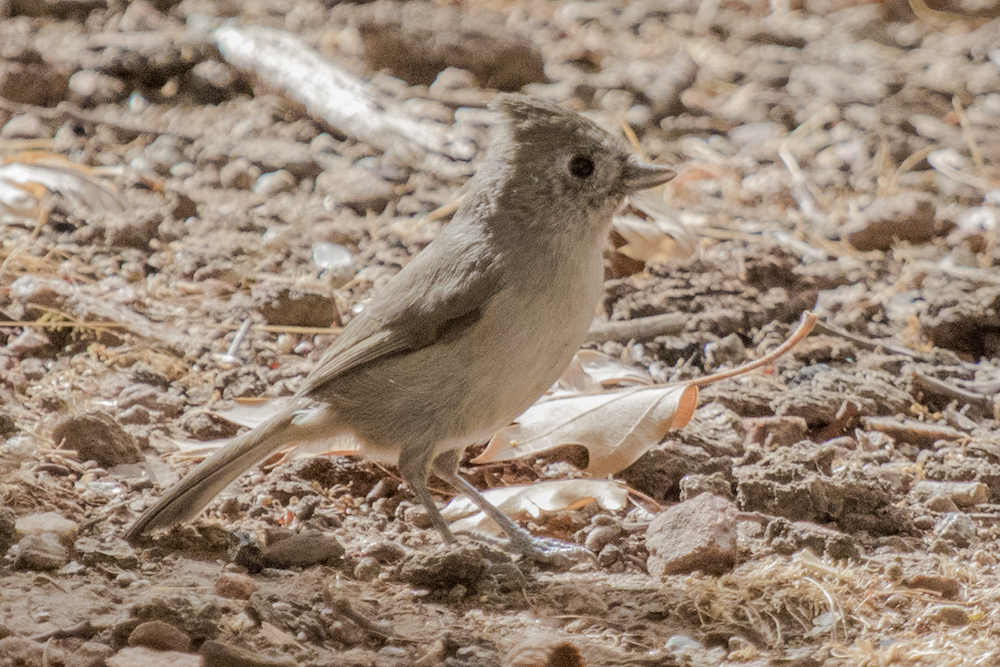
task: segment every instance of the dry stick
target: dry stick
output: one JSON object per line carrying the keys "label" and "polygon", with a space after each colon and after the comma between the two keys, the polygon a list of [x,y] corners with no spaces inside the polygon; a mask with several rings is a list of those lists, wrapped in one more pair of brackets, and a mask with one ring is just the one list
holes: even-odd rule
{"label": "dry stick", "polygon": [[267,85],[284,91],[304,105],[309,111],[340,131],[382,150],[397,152],[417,164],[430,151],[454,160],[468,161],[476,154],[475,144],[461,136],[451,128],[435,121],[415,118],[401,106],[381,95],[366,82],[325,59],[291,33],[264,27],[240,27],[225,25],[215,30],[212,35],[226,60],[236,66],[250,71]]}
{"label": "dry stick", "polygon": [[778,150],[779,157],[792,176],[792,194],[795,199],[802,214],[811,222],[815,224],[826,224],[826,215],[820,210],[817,199],[813,192],[813,185],[802,170],[797,160],[789,148],[796,140],[809,134],[837,117],[839,111],[835,105],[828,105],[820,110],[790,133],[786,139],[782,142]]}
{"label": "dry stick", "polygon": [[959,121],[962,132],[963,139],[969,148],[973,161],[976,166],[978,171],[981,173],[984,166],[984,162],[981,150],[979,148],[977,143],[972,135],[971,128],[971,124],[967,114],[962,104],[957,95],[953,95],[952,100],[953,106]]}
{"label": "dry stick", "polygon": [[908,172],[917,164],[940,147],[936,145],[931,145],[921,149],[908,156],[890,176],[886,182],[882,187],[882,194],[887,196],[893,194],[899,179],[902,175]]}
{"label": "dry stick", "polygon": [[818,316],[812,312],[804,312],[800,323],[790,338],[772,352],[759,359],[730,370],[697,379],[668,383],[659,386],[674,386],[681,385],[702,386],[740,375],[772,363],[779,358],[787,353],[812,331],[818,320]]}
{"label": "dry stick", "polygon": [[870,350],[881,348],[885,351],[917,359],[926,359],[926,356],[911,350],[889,343],[873,339],[849,332],[842,328],[821,320],[816,323],[816,331],[841,337],[854,343],[863,349]]}
{"label": "dry stick", "polygon": [[931,152],[927,157],[928,163],[938,172],[960,183],[964,184],[982,191],[987,192],[996,188],[996,182],[976,175],[967,173],[948,164],[944,156],[948,154],[949,149],[944,149]]}
{"label": "dry stick", "polygon": [[[114,328],[120,328],[127,329],[127,323],[112,321],[84,321],[80,320],[50,321],[9,320],[0,322],[0,327],[61,328],[71,327],[88,328],[96,330]],[[342,332],[342,327],[314,327],[282,325],[254,325],[249,328],[254,331],[274,333],[288,333],[310,335],[333,335]],[[231,330],[238,330],[241,325],[221,323],[198,323],[208,328]]]}
{"label": "dry stick", "polygon": [[620,321],[593,323],[587,334],[584,342],[603,342],[611,340],[627,340],[644,341],[666,335],[677,335],[683,332],[691,317],[688,313],[669,313],[666,314]]}

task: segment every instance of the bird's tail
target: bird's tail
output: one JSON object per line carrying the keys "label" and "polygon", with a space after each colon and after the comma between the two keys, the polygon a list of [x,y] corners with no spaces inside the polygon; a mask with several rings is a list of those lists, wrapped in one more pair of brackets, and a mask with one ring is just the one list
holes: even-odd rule
{"label": "bird's tail", "polygon": [[172,488],[141,516],[125,535],[125,539],[130,542],[149,531],[169,528],[181,522],[193,519],[230,483],[255,464],[285,445],[323,437],[319,432],[325,420],[316,416],[304,419],[297,418],[297,412],[302,406],[298,401],[253,429],[238,436],[200,464]]}

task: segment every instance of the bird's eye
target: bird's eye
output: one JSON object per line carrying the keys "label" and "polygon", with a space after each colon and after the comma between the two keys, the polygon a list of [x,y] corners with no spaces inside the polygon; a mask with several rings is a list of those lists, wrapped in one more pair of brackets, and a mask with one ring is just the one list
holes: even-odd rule
{"label": "bird's eye", "polygon": [[575,177],[583,179],[587,178],[593,174],[595,170],[595,165],[592,159],[583,155],[577,155],[572,158],[569,164],[570,173]]}

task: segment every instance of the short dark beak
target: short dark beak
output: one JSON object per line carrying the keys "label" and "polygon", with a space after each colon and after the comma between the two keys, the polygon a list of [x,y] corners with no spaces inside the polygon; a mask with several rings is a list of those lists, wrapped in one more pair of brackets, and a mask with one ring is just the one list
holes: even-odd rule
{"label": "short dark beak", "polygon": [[641,163],[630,161],[625,166],[623,177],[625,189],[628,193],[632,193],[660,185],[672,179],[677,175],[675,171],[665,166]]}

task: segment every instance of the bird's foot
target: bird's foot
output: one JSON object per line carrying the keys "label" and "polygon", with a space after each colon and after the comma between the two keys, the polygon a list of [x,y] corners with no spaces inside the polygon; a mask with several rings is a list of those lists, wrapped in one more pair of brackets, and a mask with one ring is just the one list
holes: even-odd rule
{"label": "bird's foot", "polygon": [[506,550],[518,554],[535,562],[558,568],[566,568],[580,562],[587,561],[597,564],[597,559],[594,553],[583,546],[551,538],[534,536],[526,531],[522,530],[501,542]]}

